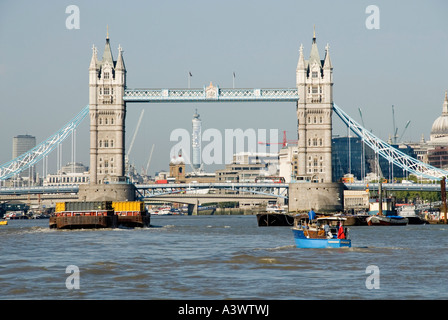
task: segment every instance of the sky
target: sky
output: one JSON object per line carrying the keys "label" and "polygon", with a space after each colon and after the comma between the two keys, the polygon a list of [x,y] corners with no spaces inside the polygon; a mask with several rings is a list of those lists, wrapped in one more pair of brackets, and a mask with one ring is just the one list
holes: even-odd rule
{"label": "sky", "polygon": [[[309,57],[314,25],[321,59],[325,56],[325,46],[329,43],[334,77],[334,102],[359,123],[361,108],[365,127],[386,141],[393,132],[392,105],[394,105],[396,126],[402,141],[419,141],[422,135],[428,140],[432,124],[441,113],[445,92],[448,88],[448,21],[446,17],[448,2],[441,0],[421,1],[339,0],[295,1],[291,0],[163,1],[43,1],[1,0],[0,9],[0,164],[11,160],[13,137],[22,134],[35,135],[38,144],[56,132],[88,103],[88,69],[94,44],[102,56],[108,26],[114,58],[118,56],[118,46],[123,47],[128,88],[187,88],[190,71],[191,88],[202,88],[211,82],[222,88],[232,88],[235,72],[235,88],[293,88],[300,45],[304,46],[305,59]],[[174,129],[182,128],[191,131],[193,114],[197,108],[202,120],[202,130],[217,129],[224,134],[224,129],[277,129],[280,141],[285,130],[289,141],[297,139],[297,117],[294,103],[184,103],[180,104],[127,104],[126,144],[129,148],[140,113],[146,109],[129,158],[139,171],[147,165],[151,149],[154,144],[149,172],[168,170],[171,148],[177,143],[169,138]],[[87,118],[77,129],[76,144],[76,161],[89,165],[89,126]],[[68,29],[66,7],[76,5],[79,9],[79,29]],[[365,8],[374,4],[378,9],[377,29],[367,28],[373,13]],[[347,130],[335,115],[333,134],[347,135]],[[71,138],[64,142],[64,162],[71,162]],[[56,155],[50,155],[50,168],[55,167]],[[221,165],[204,168],[209,172],[225,166]],[[411,124],[402,136],[407,121]]]}

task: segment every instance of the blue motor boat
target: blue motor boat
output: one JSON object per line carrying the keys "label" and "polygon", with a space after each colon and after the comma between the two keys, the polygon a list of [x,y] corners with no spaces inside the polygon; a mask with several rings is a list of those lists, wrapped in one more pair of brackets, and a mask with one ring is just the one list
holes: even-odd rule
{"label": "blue motor boat", "polygon": [[309,220],[307,216],[300,216],[295,218],[295,224],[292,230],[297,248],[338,248],[351,247],[351,239],[348,238],[348,229],[343,226],[344,217],[324,217],[313,220]]}

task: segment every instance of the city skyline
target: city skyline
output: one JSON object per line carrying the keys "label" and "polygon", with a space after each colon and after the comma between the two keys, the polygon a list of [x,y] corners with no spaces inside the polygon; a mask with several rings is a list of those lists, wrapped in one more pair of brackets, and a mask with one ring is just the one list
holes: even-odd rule
{"label": "city skyline", "polygon": [[[6,48],[0,52],[0,91],[3,98],[1,109],[3,116],[0,125],[1,164],[9,161],[12,137],[24,133],[32,134],[39,143],[54,133],[88,103],[88,70],[92,45],[96,46],[102,56],[108,25],[113,56],[117,58],[119,45],[123,48],[129,88],[202,88],[210,83],[225,88],[293,88],[300,44],[304,45],[304,53],[309,56],[314,25],[319,51],[323,56],[325,46],[329,43],[334,72],[334,101],[360,123],[358,108],[362,109],[365,126],[385,141],[393,131],[391,105],[395,107],[396,121],[400,134],[409,119],[411,124],[403,138],[409,141],[418,141],[422,134],[428,139],[433,121],[441,114],[444,95],[448,87],[446,77],[448,66],[444,59],[448,50],[448,24],[443,16],[447,5],[441,1],[431,1],[422,6],[417,1],[397,1],[392,5],[383,0],[375,3],[380,11],[380,29],[370,31],[365,24],[369,14],[365,12],[369,2],[355,1],[342,5],[329,1],[319,1],[312,4],[302,4],[295,1],[230,1],[224,4],[201,1],[162,3],[100,1],[93,3],[82,1],[75,3],[80,9],[80,29],[66,29],[67,3],[56,4],[27,2],[24,7],[11,0],[0,3],[0,39]],[[287,130],[288,139],[297,139],[296,105],[287,103],[209,103],[201,104],[128,105],[126,143],[128,148],[140,111],[145,108],[145,118],[140,129],[130,158],[138,170],[147,163],[151,148],[155,145],[149,173],[168,169],[171,148],[176,142],[169,142],[170,132],[177,128],[191,129],[191,120],[196,108],[201,115],[204,129],[270,129]],[[77,161],[89,166],[88,147],[88,121],[84,120],[77,132]],[[336,116],[333,134],[347,134]],[[68,139],[63,149],[72,150]]]}

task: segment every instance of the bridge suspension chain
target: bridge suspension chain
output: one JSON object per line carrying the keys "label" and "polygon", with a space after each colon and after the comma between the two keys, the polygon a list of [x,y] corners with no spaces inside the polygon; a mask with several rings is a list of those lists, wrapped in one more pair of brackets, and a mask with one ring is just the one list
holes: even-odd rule
{"label": "bridge suspension chain", "polygon": [[27,152],[12,160],[0,166],[0,180],[5,180],[29,168],[42,159],[52,151],[71,134],[89,113],[89,107],[87,104],[76,116],[57,132],[38,145]]}
{"label": "bridge suspension chain", "polygon": [[448,175],[448,171],[437,168],[416,159],[406,154],[383,141],[364,128],[350,117],[340,108],[335,104],[333,104],[333,109],[340,118],[356,135],[362,139],[363,143],[367,144],[373,151],[392,163],[397,166],[419,177],[435,180],[439,180]]}

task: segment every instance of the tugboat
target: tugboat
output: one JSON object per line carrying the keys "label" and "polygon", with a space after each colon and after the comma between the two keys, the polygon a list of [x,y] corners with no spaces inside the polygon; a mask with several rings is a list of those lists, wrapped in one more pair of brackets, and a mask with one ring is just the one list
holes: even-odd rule
{"label": "tugboat", "polygon": [[292,230],[297,248],[351,248],[351,240],[348,236],[348,229],[343,226],[344,218],[338,217],[323,217],[312,220],[307,215],[296,216],[293,229]]}

